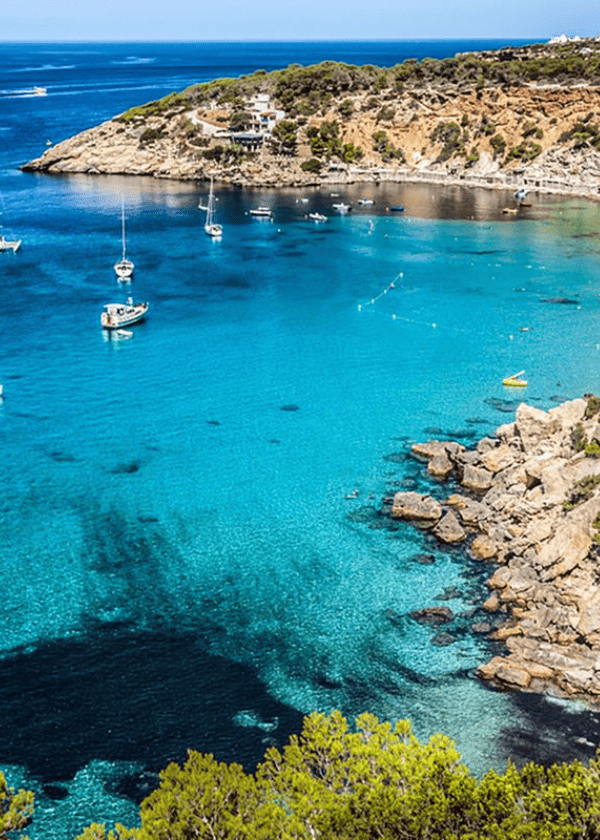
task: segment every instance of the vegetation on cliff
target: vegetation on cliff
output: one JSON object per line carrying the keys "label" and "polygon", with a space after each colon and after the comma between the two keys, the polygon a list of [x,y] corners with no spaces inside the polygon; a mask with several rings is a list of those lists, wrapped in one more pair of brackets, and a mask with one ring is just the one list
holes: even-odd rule
{"label": "vegetation on cliff", "polygon": [[[569,186],[574,176],[596,182],[600,164],[593,156],[600,151],[600,40],[589,39],[557,44],[542,44],[485,52],[459,54],[450,59],[409,59],[392,67],[359,66],[329,61],[306,67],[297,64],[268,73],[262,70],[237,78],[216,79],[126,111],[107,123],[48,149],[42,157],[23,168],[53,171],[114,172],[188,178],[215,177],[241,184],[305,183],[349,166],[369,172],[383,166],[388,173],[400,167],[439,172],[466,171],[485,174],[502,170],[522,171],[533,164],[553,173],[560,181],[570,169]],[[260,114],[257,95],[280,115],[256,141],[237,143],[236,134],[256,133]]]}

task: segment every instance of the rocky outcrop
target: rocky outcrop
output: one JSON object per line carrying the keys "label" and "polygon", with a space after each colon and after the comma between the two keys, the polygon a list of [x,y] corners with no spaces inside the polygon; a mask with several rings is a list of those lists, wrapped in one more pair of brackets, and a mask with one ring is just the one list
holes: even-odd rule
{"label": "rocky outcrop", "polygon": [[[533,47],[469,57],[457,57],[457,61],[399,65],[400,69],[358,68],[330,63],[298,70],[288,81],[299,89],[295,101],[286,92],[281,70],[255,79],[223,80],[237,85],[235,97],[217,82],[193,88],[134,109],[51,147],[23,169],[52,172],[148,175],[186,180],[213,179],[245,187],[330,184],[376,181],[424,181],[496,188],[526,187],[540,191],[600,196],[600,130],[591,117],[600,111],[600,78],[592,71],[573,76],[566,56],[547,46],[536,53]],[[241,148],[232,127],[242,108],[250,109],[257,90],[271,97],[290,127],[293,140],[272,142],[269,133],[253,145]],[[563,61],[566,72],[539,78],[539,60]],[[335,142],[321,138],[320,145],[312,141],[322,126],[335,124]],[[576,46],[581,56],[597,55],[600,43],[593,39]],[[525,69],[515,75],[519,62]]]}
{"label": "rocky outcrop", "polygon": [[[497,564],[487,583],[490,593],[482,609],[504,620],[490,635],[506,645],[506,655],[497,656],[478,668],[477,675],[502,687],[520,690],[547,690],[561,695],[582,697],[600,704],[600,448],[596,441],[600,400],[590,396],[571,401],[545,412],[521,403],[514,421],[499,428],[494,439],[486,438],[469,451],[455,444],[435,442],[412,447],[416,458],[439,459],[441,447],[453,465],[451,476],[464,489],[440,501],[424,495],[418,502],[423,509],[440,511],[428,528],[442,543],[455,541],[440,527],[449,516],[454,522],[449,534],[462,531],[472,557]],[[387,500],[386,512],[395,519],[404,517],[406,492]]]}

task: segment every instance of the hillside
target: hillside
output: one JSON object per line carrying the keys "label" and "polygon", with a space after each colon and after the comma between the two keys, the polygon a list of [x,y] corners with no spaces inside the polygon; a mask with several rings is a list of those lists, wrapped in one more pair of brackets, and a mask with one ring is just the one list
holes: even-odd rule
{"label": "hillside", "polygon": [[273,186],[382,180],[438,180],[492,186],[523,185],[555,192],[571,192],[598,196],[600,188],[600,39],[576,39],[498,51],[460,54],[449,60],[408,60],[389,69],[328,62],[309,67],[294,64],[283,70],[200,84],[130,110],[48,149],[41,157],[25,165],[23,169],[53,172],[115,173],[193,180],[210,178],[242,186]]}

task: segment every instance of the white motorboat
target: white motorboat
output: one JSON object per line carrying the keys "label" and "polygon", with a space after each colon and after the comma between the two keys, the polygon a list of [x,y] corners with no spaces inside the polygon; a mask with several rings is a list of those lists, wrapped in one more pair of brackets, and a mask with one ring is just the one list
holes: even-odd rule
{"label": "white motorboat", "polygon": [[204,228],[205,233],[214,238],[222,237],[223,230],[222,225],[214,222],[214,203],[215,201],[213,191],[213,180],[211,176],[209,196],[206,205],[199,204],[199,208],[206,211],[206,218]]}
{"label": "white motorboat", "polygon": [[256,217],[271,217],[272,211],[270,207],[262,206],[257,207],[259,208],[250,209],[249,214]]}
{"label": "white motorboat", "polygon": [[[3,226],[0,222],[0,252],[9,251],[16,253],[20,247],[22,240],[20,239],[6,239],[2,232]],[[2,195],[0,192],[0,216],[4,211],[4,200]]]}
{"label": "white motorboat", "polygon": [[371,205],[375,204],[373,199],[367,199],[363,198],[358,200],[358,204],[364,206]]}
{"label": "white motorboat", "polygon": [[327,216],[323,214],[317,212],[313,212],[313,213],[308,214],[308,218],[314,221],[320,222],[325,221],[327,220]]}
{"label": "white motorboat", "polygon": [[340,214],[344,214],[350,211],[352,207],[348,204],[340,203],[335,203],[337,204],[333,204],[333,208],[339,211]]}
{"label": "white motorboat", "polygon": [[13,251],[15,254],[19,248],[21,244],[22,240],[8,240],[2,235],[0,235],[0,251]]}
{"label": "white motorboat", "polygon": [[104,310],[101,314],[101,326],[106,329],[111,330],[122,330],[123,328],[138,322],[144,319],[149,307],[147,302],[134,303],[133,299],[129,297],[125,304],[121,303],[113,303],[105,304]]}
{"label": "white motorboat", "polygon": [[126,251],[125,217],[124,210],[124,203],[122,198],[121,206],[122,230],[122,258],[113,266],[117,275],[118,280],[125,282],[131,278],[135,267],[133,261],[127,258]]}

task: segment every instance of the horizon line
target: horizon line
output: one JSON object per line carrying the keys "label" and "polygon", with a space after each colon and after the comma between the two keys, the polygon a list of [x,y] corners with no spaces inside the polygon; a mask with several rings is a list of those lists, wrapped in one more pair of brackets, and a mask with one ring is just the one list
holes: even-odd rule
{"label": "horizon line", "polygon": [[[264,39],[250,38],[212,38],[198,39],[156,38],[121,40],[109,38],[101,39],[86,39],[82,38],[70,39],[4,39],[0,37],[0,43],[7,44],[101,44],[105,43],[118,44],[187,43],[191,44],[212,43],[255,43],[259,44],[278,43],[398,43],[425,42],[453,42],[518,40],[534,43],[548,40],[548,36],[482,36],[442,38],[429,37],[397,38],[271,38]],[[567,35],[561,32],[569,38],[593,39],[599,39],[600,35]],[[549,38],[561,37],[554,35]]]}

